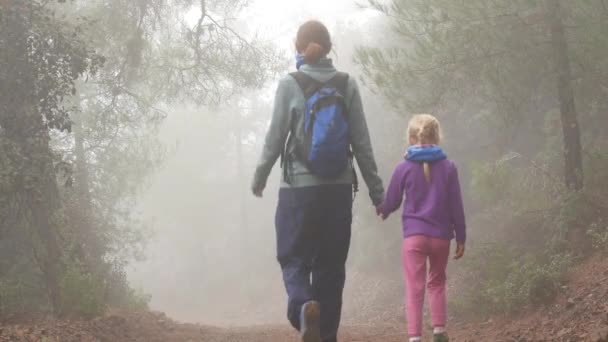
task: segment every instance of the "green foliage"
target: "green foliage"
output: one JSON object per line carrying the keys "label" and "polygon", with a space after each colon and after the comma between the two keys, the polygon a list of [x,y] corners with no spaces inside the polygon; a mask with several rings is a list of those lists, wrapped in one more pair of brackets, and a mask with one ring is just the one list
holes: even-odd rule
{"label": "green foliage", "polygon": [[[561,180],[553,176],[551,166],[554,162],[550,153],[542,153],[536,158],[527,160],[520,155],[511,154],[494,163],[479,163],[473,166],[470,190],[471,205],[479,210],[477,214],[469,218],[473,243],[466,260],[453,269],[456,287],[460,289],[452,299],[453,311],[459,316],[486,316],[492,314],[512,314],[524,307],[549,303],[559,291],[566,272],[581,257],[588,256],[592,246],[599,251],[605,251],[608,240],[604,222],[606,218],[605,203],[598,199],[597,186],[608,180],[606,173],[584,191],[572,192],[565,191]],[[589,160],[588,165],[598,162]]]}
{"label": "green foliage", "polygon": [[504,306],[507,310],[512,309],[516,309],[528,303],[533,305],[549,303],[557,293],[564,280],[564,275],[573,262],[572,256],[568,254],[555,254],[548,257],[544,260],[531,258],[520,261],[512,265],[507,277],[502,288],[499,284],[496,293],[492,294],[504,301]]}
{"label": "green foliage", "polygon": [[131,310],[145,310],[149,309],[149,304],[152,298],[151,296],[143,291],[143,289],[133,289],[129,287],[125,299],[121,301],[118,307],[122,307]]}
{"label": "green foliage", "polygon": [[452,301],[452,312],[459,317],[495,314],[510,314],[519,310],[523,307],[548,304],[559,291],[565,279],[565,275],[575,259],[569,254],[547,254],[536,256],[530,254],[522,255],[523,251],[514,249],[508,250],[499,244],[495,244],[490,247],[476,251],[471,255],[466,267],[471,276],[483,277],[484,281],[471,283],[469,278],[470,288],[455,295]]}
{"label": "green foliage", "polygon": [[74,315],[78,317],[93,317],[103,312],[105,307],[104,298],[104,284],[103,279],[97,277],[90,273],[83,270],[83,268],[77,265],[69,265],[61,279],[60,283],[62,294],[62,310],[65,314]]}
{"label": "green foliage", "polygon": [[[378,93],[382,95],[401,113],[430,112],[438,116],[446,133],[446,146],[452,159],[463,169],[463,183],[469,226],[469,246],[466,259],[452,265],[454,310],[461,316],[467,314],[514,313],[523,306],[547,303],[554,296],[570,264],[580,256],[587,256],[594,246],[603,246],[606,236],[602,225],[608,212],[608,198],[599,190],[608,188],[608,160],[605,153],[608,140],[598,127],[606,127],[606,111],[608,107],[603,84],[593,73],[608,74],[608,61],[605,41],[608,32],[602,3],[587,1],[511,1],[499,3],[487,0],[460,2],[448,0],[394,0],[384,3],[369,0],[369,6],[381,12],[391,27],[381,45],[359,47],[355,59],[362,67],[366,82]],[[579,191],[571,191],[563,181],[572,170],[564,167],[564,150],[578,151],[578,147],[562,135],[575,121],[564,119],[562,92],[558,92],[558,76],[564,70],[557,67],[565,59],[572,65],[573,88],[583,144],[585,187]],[[555,27],[560,20],[566,31],[565,40],[570,49],[561,55],[556,53]],[[561,4],[561,16],[551,10]]]}
{"label": "green foliage", "polygon": [[587,232],[589,239],[591,239],[591,244],[594,250],[605,255],[608,255],[608,223],[602,221],[591,224]]}
{"label": "green foliage", "polygon": [[[0,318],[19,312],[43,312],[90,317],[99,314],[109,305],[132,308],[146,308],[150,298],[130,287],[124,271],[129,262],[140,257],[147,235],[146,226],[134,213],[136,199],[148,176],[160,165],[165,152],[158,141],[158,127],[167,114],[157,107],[177,100],[216,105],[246,87],[258,87],[280,67],[279,57],[269,44],[234,29],[225,18],[233,16],[246,2],[239,0],[202,1],[191,0],[97,1],[67,1],[11,0],[0,5],[0,194]],[[185,18],[194,10],[200,11],[200,19],[195,26]]]}
{"label": "green foliage", "polygon": [[106,304],[112,307],[130,310],[143,310],[148,309],[148,306],[151,299],[150,295],[146,294],[143,289],[130,287],[124,267],[121,267],[115,264],[108,277],[107,278],[107,285],[105,295]]}
{"label": "green foliage", "polygon": [[471,169],[471,187],[473,199],[478,202],[487,201],[490,203],[496,203],[508,196],[505,192],[513,190],[513,180],[512,173],[514,169],[510,164],[504,163],[481,163],[477,162],[472,164]]}
{"label": "green foliage", "polygon": [[[4,276],[0,281],[0,316],[5,317],[9,317],[12,315],[19,315],[26,314],[33,311],[37,311],[41,309],[41,303],[46,302],[44,290],[40,286],[42,280],[39,274],[32,273],[28,273],[20,271],[10,276]],[[48,308],[43,306],[43,310]]]}
{"label": "green foliage", "polygon": [[103,313],[104,309],[109,306],[131,310],[147,310],[151,297],[139,289],[133,289],[128,282],[125,274],[121,269],[116,269],[108,275],[96,275],[88,271],[81,265],[73,264],[68,267],[61,280],[62,300],[62,310],[65,315],[91,318]]}

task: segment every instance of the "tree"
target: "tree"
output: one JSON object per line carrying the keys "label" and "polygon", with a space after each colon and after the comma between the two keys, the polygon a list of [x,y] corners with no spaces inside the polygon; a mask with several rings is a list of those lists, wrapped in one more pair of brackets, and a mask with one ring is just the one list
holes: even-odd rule
{"label": "tree", "polygon": [[[567,4],[568,11],[560,9],[559,1],[546,1],[547,7],[534,2],[512,1],[498,4],[488,0],[478,0],[459,3],[443,0],[424,1],[414,0],[394,0],[387,6],[373,0],[369,3],[389,17],[392,24],[392,33],[397,41],[396,45],[385,49],[363,48],[358,51],[357,60],[363,67],[368,80],[396,106],[411,111],[432,111],[444,116],[446,112],[465,112],[464,122],[477,126],[471,118],[481,119],[494,130],[486,139],[492,141],[498,133],[502,143],[496,152],[497,157],[512,149],[523,150],[521,141],[543,141],[534,138],[534,128],[543,126],[544,118],[536,113],[547,113],[556,107],[560,108],[562,124],[565,185],[578,190],[582,188],[583,180],[580,134],[571,80],[573,76],[569,66],[574,56],[568,45],[564,22],[571,19],[581,25],[588,25],[591,19],[573,15],[575,8],[599,7],[598,3],[584,2]],[[532,148],[532,153],[540,151]]]}
{"label": "tree", "polygon": [[[136,196],[150,172],[161,162],[162,150],[156,138],[157,128],[167,113],[162,108],[176,101],[219,104],[244,88],[257,86],[274,73],[276,57],[273,49],[251,37],[241,34],[227,18],[245,4],[238,0],[203,1],[187,0],[33,1],[11,0],[0,2],[0,70],[1,82],[0,149],[3,163],[0,169],[0,220],[3,226],[0,243],[22,241],[27,245],[13,260],[0,267],[0,279],[20,284],[26,274],[30,288],[36,289],[36,273],[27,262],[33,256],[44,276],[47,296],[55,313],[82,312],[95,315],[106,303],[121,304],[132,299],[125,273],[125,264],[139,253],[143,233],[132,210]],[[195,24],[190,24],[185,16],[198,6],[200,16]],[[32,299],[32,310],[45,309],[44,300]]]}
{"label": "tree", "polygon": [[93,73],[103,60],[90,52],[85,44],[76,37],[79,28],[55,19],[45,6],[37,1],[16,1],[3,2],[0,14],[0,25],[2,33],[0,63],[3,73],[0,84],[0,132],[10,152],[8,165],[2,165],[9,170],[4,186],[3,196],[9,205],[9,218],[15,209],[20,213],[14,221],[15,225],[28,233],[32,256],[42,272],[48,298],[54,312],[59,313],[61,309],[61,297],[59,283],[62,270],[61,221],[59,191],[57,181],[57,160],[50,146],[50,134],[52,130],[66,131],[71,129],[68,110],[62,100],[74,92],[74,80],[86,73]]}
{"label": "tree", "polygon": [[564,25],[562,17],[562,12],[559,0],[548,0],[547,6],[549,14],[548,14],[551,30],[551,39],[554,55],[556,58],[556,72],[558,76],[558,96],[560,105],[561,121],[564,141],[565,171],[564,170],[566,184],[570,187],[579,190],[583,188],[583,175],[582,152],[580,137],[580,128],[578,120],[572,83],[572,75],[569,50],[566,38]]}
{"label": "tree", "polygon": [[[606,35],[608,31],[607,11],[602,1],[506,1],[392,0],[385,4],[375,0],[369,2],[391,26],[382,46],[360,47],[355,59],[362,66],[366,82],[402,113],[429,112],[440,116],[446,135],[445,148],[459,166],[468,215],[470,263],[457,265],[454,285],[459,291],[459,305],[451,305],[462,314],[512,311],[525,304],[548,299],[559,290],[559,280],[574,254],[583,255],[589,251],[594,238],[584,233],[605,219],[606,199],[597,188],[606,188],[605,135],[595,127],[605,126],[608,101],[604,79],[608,71]],[[484,279],[478,283],[470,279]]]}
{"label": "tree", "polygon": [[[151,0],[129,1],[77,1],[71,10],[95,20],[94,28],[89,31],[89,39],[108,60],[105,67],[89,82],[80,85],[76,100],[81,111],[73,121],[79,126],[74,132],[71,155],[76,165],[76,187],[86,188],[77,192],[81,209],[75,212],[96,212],[96,217],[89,217],[88,227],[82,236],[95,236],[110,243],[114,247],[96,255],[97,259],[107,254],[120,255],[115,261],[121,263],[139,250],[127,244],[139,241],[139,226],[130,210],[145,179],[159,164],[162,157],[162,148],[156,139],[156,129],[168,113],[162,109],[177,101],[219,105],[243,88],[260,86],[276,69],[277,56],[273,48],[255,38],[247,39],[227,18],[234,16],[245,3],[237,0],[210,1],[159,1]],[[95,209],[86,210],[88,201],[85,195],[90,193],[95,200]],[[186,13],[200,13],[195,23],[188,23]]]}

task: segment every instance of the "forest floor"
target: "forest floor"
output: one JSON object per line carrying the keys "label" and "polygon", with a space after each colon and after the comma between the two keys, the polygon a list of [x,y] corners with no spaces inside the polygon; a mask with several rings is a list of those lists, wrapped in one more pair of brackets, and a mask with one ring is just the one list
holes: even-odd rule
{"label": "forest floor", "polygon": [[[608,342],[608,260],[596,258],[587,262],[572,272],[568,283],[553,304],[509,318],[496,318],[480,323],[455,323],[450,326],[452,341],[581,341]],[[187,342],[191,341],[222,342],[286,342],[297,341],[297,337],[287,326],[262,326],[243,328],[217,328],[194,324],[184,324],[173,321],[161,313],[148,312],[142,313],[109,312],[106,316],[88,321],[41,321],[18,324],[3,324],[0,328],[0,342],[10,341],[77,342]],[[397,342],[406,341],[404,325],[398,326],[392,325],[345,325],[341,330],[341,342]]]}

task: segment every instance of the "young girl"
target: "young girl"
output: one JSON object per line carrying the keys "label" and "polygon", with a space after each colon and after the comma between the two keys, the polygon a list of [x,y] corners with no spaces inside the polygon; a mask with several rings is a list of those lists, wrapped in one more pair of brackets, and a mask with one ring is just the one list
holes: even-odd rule
{"label": "young girl", "polygon": [[[399,208],[405,195],[402,218],[404,239],[403,248],[403,261],[406,283],[406,312],[410,341],[421,341],[425,287],[428,287],[430,308],[435,342],[449,341],[445,331],[447,316],[446,293],[446,269],[450,248],[450,242],[455,236],[457,243],[455,259],[460,259],[464,254],[466,234],[465,219],[457,170],[455,164],[449,160],[438,145],[441,139],[441,132],[438,120],[429,114],[414,115],[409,124],[408,131],[409,146],[404,160],[397,167],[394,173],[383,204],[379,208],[379,213],[384,220]],[[427,279],[427,259],[430,266]]]}

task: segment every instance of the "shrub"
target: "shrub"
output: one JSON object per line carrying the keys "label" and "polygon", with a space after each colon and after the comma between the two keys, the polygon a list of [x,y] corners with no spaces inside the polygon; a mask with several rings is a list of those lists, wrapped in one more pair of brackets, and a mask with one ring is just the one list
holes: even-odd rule
{"label": "shrub", "polygon": [[107,276],[107,287],[105,300],[107,304],[113,307],[130,310],[148,310],[151,296],[147,294],[141,289],[135,289],[130,286],[124,267],[114,265]]}
{"label": "shrub", "polygon": [[[575,259],[569,254],[556,254],[538,257],[532,255],[520,256],[514,251],[497,248],[493,252],[488,250],[479,255],[477,262],[470,263],[467,267],[472,270],[468,274],[475,274],[482,277],[479,281],[474,282],[470,288],[452,297],[452,312],[459,317],[466,316],[484,316],[492,314],[511,314],[528,305],[540,305],[549,303],[558,292],[564,280],[564,276]],[[478,261],[482,259],[486,261],[481,265]]]}
{"label": "shrub", "polygon": [[105,307],[104,302],[104,282],[88,272],[83,271],[78,265],[70,265],[66,270],[60,282],[62,294],[62,313],[71,316],[81,316],[90,318],[102,313]]}
{"label": "shrub", "polygon": [[595,223],[591,224],[587,232],[587,235],[591,241],[591,243],[593,250],[608,256],[608,223],[602,222],[604,221],[600,221]]}
{"label": "shrub", "polygon": [[492,314],[512,314],[529,305],[540,305],[548,303],[554,298],[563,282],[565,274],[575,259],[575,255],[584,254],[587,241],[579,228],[588,224],[597,213],[588,203],[590,197],[584,192],[567,191],[559,178],[550,174],[552,160],[544,155],[533,160],[512,152],[497,162],[475,165],[472,170],[471,193],[476,214],[469,218],[470,238],[467,258],[454,266],[456,292],[451,297],[451,312],[459,316],[486,316]]}

